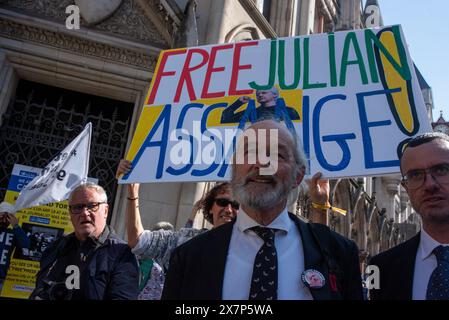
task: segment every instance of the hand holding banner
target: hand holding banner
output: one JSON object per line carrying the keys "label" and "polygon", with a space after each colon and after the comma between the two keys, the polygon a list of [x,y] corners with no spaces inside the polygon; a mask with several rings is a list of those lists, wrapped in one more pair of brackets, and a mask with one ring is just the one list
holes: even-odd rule
{"label": "hand holding banner", "polygon": [[120,179],[119,183],[218,181],[229,180],[235,142],[245,126],[265,118],[274,118],[285,123],[288,129],[296,134],[303,148],[311,173],[320,172],[327,178],[385,175],[400,172],[399,158],[404,146],[412,137],[432,130],[412,59],[409,54],[401,27],[397,25],[382,28],[344,31],[284,38],[258,40],[166,50],[161,52],[148,94],[126,159],[132,163],[131,171]]}
{"label": "hand holding banner", "polygon": [[64,200],[67,199],[71,191],[78,185],[87,181],[87,177],[89,164],[90,147],[92,130],[92,126],[89,122],[82,132],[39,173],[20,193],[15,204],[15,211],[31,207]]}

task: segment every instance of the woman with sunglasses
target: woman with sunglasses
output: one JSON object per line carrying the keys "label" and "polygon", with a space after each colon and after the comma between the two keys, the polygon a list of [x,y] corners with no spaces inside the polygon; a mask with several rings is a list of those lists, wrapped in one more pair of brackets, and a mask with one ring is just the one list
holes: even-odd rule
{"label": "woman with sunglasses", "polygon": [[[137,183],[127,184],[128,194],[127,201],[126,220],[128,243],[132,250],[132,252],[141,258],[151,258],[163,267],[165,271],[168,270],[169,259],[173,250],[178,246],[198,235],[208,230],[206,229],[182,228],[177,231],[158,230],[156,231],[144,230],[141,220],[138,199],[139,201],[139,189],[140,185]],[[214,228],[231,221],[238,214],[239,204],[232,197],[230,184],[227,181],[216,185],[201,199],[199,204],[194,207],[194,211],[198,210],[195,207],[201,208],[204,216],[207,221],[212,224]],[[131,168],[131,163],[126,160],[121,160],[117,170],[117,177],[127,173]]]}

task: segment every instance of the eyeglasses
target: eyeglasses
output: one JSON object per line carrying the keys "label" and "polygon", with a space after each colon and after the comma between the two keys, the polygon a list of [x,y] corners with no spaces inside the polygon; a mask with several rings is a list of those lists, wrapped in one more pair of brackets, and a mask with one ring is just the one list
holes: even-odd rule
{"label": "eyeglasses", "polygon": [[239,204],[237,201],[233,201],[225,198],[216,198],[215,201],[216,204],[221,207],[227,207],[230,203],[232,207],[232,208],[236,210],[240,209],[239,208]]}
{"label": "eyeglasses", "polygon": [[69,205],[69,209],[72,214],[78,214],[82,213],[84,208],[85,208],[90,212],[96,212],[101,204],[105,203],[107,202],[92,202],[85,204],[81,204]]}
{"label": "eyeglasses", "polygon": [[409,189],[416,189],[422,186],[426,179],[427,173],[429,173],[436,182],[442,184],[449,184],[449,164],[443,163],[445,164],[439,164],[426,169],[412,170],[407,173],[403,178],[404,182]]}

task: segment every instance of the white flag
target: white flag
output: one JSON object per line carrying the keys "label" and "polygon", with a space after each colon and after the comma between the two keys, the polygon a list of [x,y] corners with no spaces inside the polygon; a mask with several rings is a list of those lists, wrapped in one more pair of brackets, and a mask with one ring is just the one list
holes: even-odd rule
{"label": "white flag", "polygon": [[82,132],[61,152],[30,182],[23,188],[18,197],[15,204],[15,212],[22,209],[60,201],[67,199],[71,191],[75,189],[78,185],[87,181],[89,161],[92,126],[89,122]]}

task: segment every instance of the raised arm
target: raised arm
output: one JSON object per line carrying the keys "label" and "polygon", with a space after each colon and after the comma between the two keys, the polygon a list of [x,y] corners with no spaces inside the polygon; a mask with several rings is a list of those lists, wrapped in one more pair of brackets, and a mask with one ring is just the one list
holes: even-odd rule
{"label": "raised arm", "polygon": [[14,214],[8,213],[7,215],[7,219],[12,226],[13,226],[14,242],[19,248],[29,248],[30,244],[30,239],[19,225],[19,222],[17,218]]}
{"label": "raised arm", "polygon": [[184,227],[187,228],[193,228],[193,226],[194,220],[197,214],[200,210],[202,206],[203,202],[203,199],[199,199],[199,200],[195,202],[194,206],[193,206],[191,214],[186,223]]}
{"label": "raised arm", "polygon": [[[143,233],[144,229],[141,220],[140,212],[139,207],[139,192],[140,184],[136,183],[132,183],[127,185],[127,193],[126,222],[128,241],[129,246],[133,248],[137,245],[139,237]],[[116,176],[117,178],[123,174],[126,174],[131,168],[131,163],[127,160],[121,160],[118,167]]]}
{"label": "raised arm", "polygon": [[[203,230],[184,228],[178,231],[160,230],[152,231],[148,230],[144,230],[141,220],[138,197],[139,193],[139,184],[133,183],[127,186],[128,190],[126,217],[126,223],[128,238],[128,244],[132,249],[133,253],[144,258],[150,258],[154,260],[166,269],[167,271],[171,254],[174,248],[202,232]],[[121,160],[117,172],[117,178],[122,174],[128,172],[132,166],[128,160]]]}
{"label": "raised arm", "polygon": [[[308,181],[309,189],[309,195],[313,203],[320,205],[325,205],[329,203],[329,199],[330,189],[329,180],[321,180],[322,173],[318,172]],[[311,213],[310,218],[311,222],[323,224],[327,225],[328,220],[327,209],[318,209],[311,205]]]}
{"label": "raised arm", "polygon": [[233,103],[227,107],[223,110],[221,119],[221,123],[225,124],[226,123],[239,123],[241,118],[245,112],[245,110],[244,110],[237,112],[235,111],[239,108],[244,104],[248,102],[250,98],[246,96],[242,96]]}

